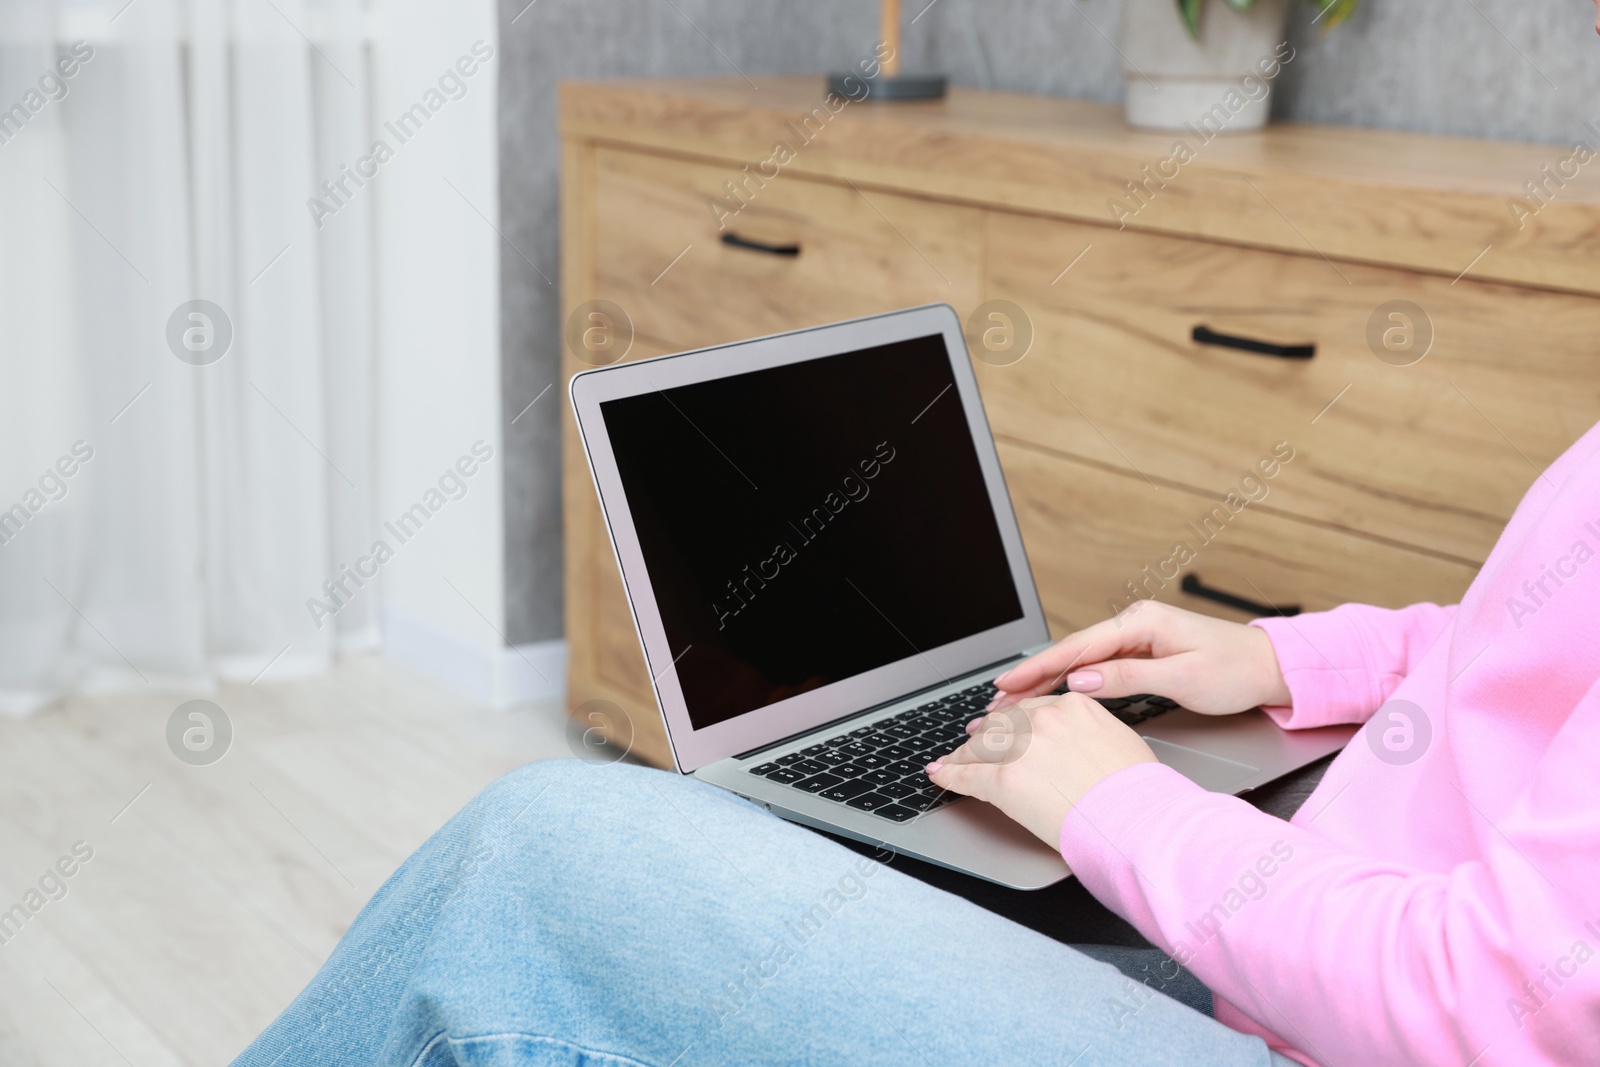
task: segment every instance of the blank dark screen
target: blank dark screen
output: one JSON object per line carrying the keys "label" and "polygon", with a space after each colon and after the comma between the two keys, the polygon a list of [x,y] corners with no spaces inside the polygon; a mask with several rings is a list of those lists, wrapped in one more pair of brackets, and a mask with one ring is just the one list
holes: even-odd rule
{"label": "blank dark screen", "polygon": [[606,402],[601,409],[693,726],[698,729],[1018,619],[1023,614],[941,334],[911,340]]}

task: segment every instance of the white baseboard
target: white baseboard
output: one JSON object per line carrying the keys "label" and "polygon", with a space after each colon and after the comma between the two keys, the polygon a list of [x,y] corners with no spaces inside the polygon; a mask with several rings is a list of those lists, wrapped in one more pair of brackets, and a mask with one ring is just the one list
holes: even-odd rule
{"label": "white baseboard", "polygon": [[495,708],[507,708],[518,704],[564,700],[565,691],[566,642],[559,639],[499,649],[487,648],[457,636],[404,611],[385,605],[381,610],[384,655],[446,685],[479,702]]}
{"label": "white baseboard", "polygon": [[565,697],[565,674],[567,659],[567,646],[564,638],[514,646],[500,651],[500,676],[505,702],[502,706],[532,702],[563,701]]}

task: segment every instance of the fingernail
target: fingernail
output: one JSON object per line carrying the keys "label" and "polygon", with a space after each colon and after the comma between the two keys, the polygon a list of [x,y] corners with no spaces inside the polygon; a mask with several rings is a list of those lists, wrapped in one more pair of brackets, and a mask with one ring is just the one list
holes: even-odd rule
{"label": "fingernail", "polygon": [[1000,702],[1002,698],[998,693],[986,706],[985,710],[986,712],[994,710]]}
{"label": "fingernail", "polygon": [[1012,672],[1008,670],[995,678],[992,683],[998,687],[1003,688],[1003,684]]}
{"label": "fingernail", "polygon": [[927,764],[926,771],[930,776],[942,768],[942,761],[937,760]]}
{"label": "fingernail", "polygon": [[1101,674],[1096,671],[1083,671],[1068,675],[1067,681],[1068,685],[1072,691],[1081,692],[1091,692],[1100,688],[1103,681]]}

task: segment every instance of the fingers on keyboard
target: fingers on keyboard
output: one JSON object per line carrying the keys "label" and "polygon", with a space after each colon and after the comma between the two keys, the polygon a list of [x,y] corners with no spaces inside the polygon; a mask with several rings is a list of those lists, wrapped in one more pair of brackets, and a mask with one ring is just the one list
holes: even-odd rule
{"label": "fingers on keyboard", "polygon": [[902,823],[961,797],[933,786],[924,770],[927,763],[953,752],[967,740],[965,724],[982,715],[995,690],[992,685],[983,683],[822,741],[752,768],[750,772],[838,803]]}

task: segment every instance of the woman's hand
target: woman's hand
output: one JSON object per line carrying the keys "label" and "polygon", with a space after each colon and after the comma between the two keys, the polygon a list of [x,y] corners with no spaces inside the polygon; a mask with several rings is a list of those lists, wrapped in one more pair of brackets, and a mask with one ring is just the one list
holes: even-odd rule
{"label": "woman's hand", "polygon": [[1033,698],[988,714],[967,726],[971,737],[962,747],[927,768],[935,785],[990,802],[1053,848],[1058,848],[1061,826],[1069,811],[1093,785],[1119,769],[1157,759],[1143,739],[1093,700],[1073,692],[1059,697]]}
{"label": "woman's hand", "polygon": [[1257,628],[1201,615],[1155,601],[1140,601],[1117,616],[1071,635],[999,676],[994,682],[1001,691],[990,710],[1030,697],[1051,693],[1065,681],[1072,691],[1102,698],[1147,694],[1165,696],[1194,711],[1217,715],[1243,712],[1259,705],[1288,705],[1291,698],[1268,635]]}

